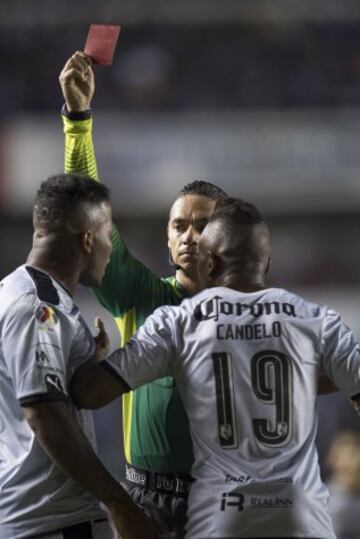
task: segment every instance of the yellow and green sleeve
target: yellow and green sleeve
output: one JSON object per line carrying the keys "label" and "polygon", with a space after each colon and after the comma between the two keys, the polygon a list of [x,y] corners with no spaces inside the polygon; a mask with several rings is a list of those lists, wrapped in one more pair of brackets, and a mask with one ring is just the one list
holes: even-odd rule
{"label": "yellow and green sleeve", "polygon": [[65,138],[64,169],[66,173],[75,173],[89,176],[95,180],[99,180],[97,166],[93,144],[92,133],[92,124],[93,120],[89,111],[78,113],[68,113],[63,107],[62,116]]}
{"label": "yellow and green sleeve", "polygon": [[[150,470],[165,472],[176,472],[189,473],[193,459],[190,435],[187,418],[173,379],[165,378],[131,392],[123,396],[123,423],[125,456],[128,463]],[[97,298],[113,315],[121,336],[121,345],[125,344],[156,308],[162,305],[177,305],[187,295],[186,291],[176,282],[175,278],[161,279],[132,255],[125,245],[117,228],[113,228],[113,251],[101,287],[95,291]],[[92,120],[90,110],[83,113],[69,113],[64,109],[62,114],[65,136],[65,172],[88,175],[95,180],[99,180],[92,136]]]}

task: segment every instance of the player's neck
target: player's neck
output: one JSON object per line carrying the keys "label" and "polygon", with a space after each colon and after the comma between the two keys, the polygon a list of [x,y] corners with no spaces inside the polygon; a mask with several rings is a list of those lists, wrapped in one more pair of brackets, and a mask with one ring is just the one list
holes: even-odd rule
{"label": "player's neck", "polygon": [[81,272],[80,261],[76,243],[71,235],[62,234],[39,230],[35,230],[33,238],[33,246],[28,256],[27,263],[47,273],[56,280],[73,295],[77,286],[79,278]]}
{"label": "player's neck", "polygon": [[26,263],[31,266],[40,270],[46,273],[59,282],[60,285],[68,291],[71,296],[73,296],[78,282],[78,274],[71,268],[71,264],[67,265],[66,260],[60,261],[55,258],[46,257],[43,253],[39,253],[36,249],[32,249],[27,259]]}
{"label": "player's neck", "polygon": [[241,272],[235,271],[237,272],[229,272],[224,274],[217,279],[216,286],[222,286],[236,290],[242,292],[249,293],[254,292],[265,289],[266,287],[265,279],[263,274],[255,272],[251,273]]}
{"label": "player's neck", "polygon": [[192,275],[186,274],[183,270],[179,269],[176,272],[176,279],[179,284],[189,293],[187,294],[193,295],[199,292],[200,288],[197,279]]}

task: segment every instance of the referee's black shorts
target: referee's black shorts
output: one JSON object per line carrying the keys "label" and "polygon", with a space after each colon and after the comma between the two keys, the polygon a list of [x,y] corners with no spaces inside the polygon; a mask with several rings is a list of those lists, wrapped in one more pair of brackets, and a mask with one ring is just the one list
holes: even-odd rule
{"label": "referee's black shorts", "polygon": [[115,539],[116,536],[106,518],[102,518],[69,526],[41,534],[37,533],[36,535],[27,536],[27,539]]}

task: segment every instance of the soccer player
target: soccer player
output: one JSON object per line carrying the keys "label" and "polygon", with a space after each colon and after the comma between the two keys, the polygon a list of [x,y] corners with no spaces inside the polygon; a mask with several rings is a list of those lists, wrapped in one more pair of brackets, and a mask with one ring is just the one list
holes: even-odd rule
{"label": "soccer player", "polygon": [[[123,396],[123,436],[126,462],[126,480],[129,492],[133,499],[155,519],[160,530],[162,539],[183,539],[188,491],[191,484],[190,472],[193,456],[187,419],[176,386],[171,378],[167,377]],[[200,291],[196,269],[197,246],[201,232],[214,208],[216,200],[226,195],[222,190],[208,182],[196,181],[185,186],[178,194],[171,208],[168,226],[168,244],[175,275],[167,279],[160,279],[130,253],[115,227],[113,233],[113,251],[101,286],[96,292],[98,299],[112,314],[119,329],[122,346],[126,343],[156,307],[166,304],[178,305],[182,299]],[[76,52],[66,63],[60,75],[60,83],[66,103],[62,112],[65,136],[65,170],[89,175],[95,180],[99,180],[92,138],[92,116],[90,108],[95,86],[91,61],[83,52]],[[325,378],[321,379],[322,392],[330,392],[335,389]]]}
{"label": "soccer player", "polygon": [[127,345],[97,365],[85,364],[75,374],[72,387],[75,403],[84,408],[101,406],[121,393],[167,376],[174,377],[189,419],[195,457],[192,473],[195,481],[191,487],[188,508],[187,539],[230,538],[294,538],[335,539],[327,506],[328,493],[320,478],[315,441],[317,423],[316,402],[318,373],[322,371],[350,398],[360,400],[360,348],[338,314],[330,308],[309,302],[286,289],[266,287],[265,278],[270,258],[269,230],[259,211],[252,205],[239,200],[229,199],[219,203],[202,234],[199,246],[199,282],[204,291],[182,302],[181,306],[162,306],[154,312]]}
{"label": "soccer player", "polygon": [[[190,472],[193,459],[188,423],[177,388],[171,377],[161,379],[124,396],[123,403],[123,427],[127,485],[132,498],[155,519],[162,533],[162,539],[180,539],[184,537],[184,529],[188,491],[191,483]],[[199,291],[195,264],[199,237],[214,207],[216,199],[226,195],[221,189],[207,182],[195,181],[179,192],[171,208],[168,229],[168,242],[171,259],[176,270],[175,275],[167,279],[161,279],[131,255],[115,227],[113,234],[113,251],[101,286],[96,292],[98,299],[112,314],[120,331],[122,346],[126,343],[156,307],[166,304],[179,304],[183,298]],[[77,51],[67,62],[60,76],[61,85],[66,103],[63,113],[65,136],[65,171],[84,173],[97,180],[98,176],[92,140],[92,122],[90,106],[94,88],[94,77],[89,58]]]}
{"label": "soccer player", "polygon": [[152,523],[102,465],[94,452],[95,442],[92,414],[85,411],[77,412],[69,396],[68,385],[74,370],[96,352],[94,340],[72,298],[77,283],[92,287],[100,285],[111,251],[112,218],[107,188],[84,177],[61,174],[43,182],[37,194],[33,215],[34,232],[33,245],[26,263],[2,280],[0,288],[0,539],[7,539],[110,539],[114,535],[99,500],[105,504],[122,539],[142,539],[156,536]]}

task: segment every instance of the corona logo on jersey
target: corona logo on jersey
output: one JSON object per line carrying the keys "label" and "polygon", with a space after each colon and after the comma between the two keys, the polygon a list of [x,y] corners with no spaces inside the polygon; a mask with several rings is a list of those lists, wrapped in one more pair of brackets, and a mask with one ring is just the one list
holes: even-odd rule
{"label": "corona logo on jersey", "polygon": [[54,309],[47,305],[42,305],[36,310],[35,316],[40,325],[40,329],[44,330],[48,330],[52,331],[54,327],[58,321],[58,317]]}
{"label": "corona logo on jersey", "polygon": [[241,303],[239,302],[233,303],[228,301],[224,301],[221,296],[215,296],[208,300],[204,300],[197,305],[194,311],[194,316],[196,320],[201,321],[213,319],[213,320],[218,321],[220,315],[241,316],[245,311],[253,317],[257,318],[263,315],[269,315],[282,313],[289,316],[296,317],[295,308],[293,304],[274,301],[272,302],[256,302],[252,304]]}

